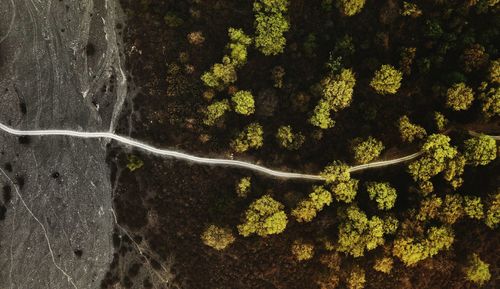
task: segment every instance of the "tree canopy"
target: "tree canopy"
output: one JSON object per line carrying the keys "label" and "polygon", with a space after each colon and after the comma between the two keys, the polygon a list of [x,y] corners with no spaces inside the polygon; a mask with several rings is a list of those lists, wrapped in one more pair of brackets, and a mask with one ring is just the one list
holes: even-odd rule
{"label": "tree canopy", "polygon": [[384,64],[376,71],[370,83],[370,86],[375,89],[376,92],[380,94],[396,94],[401,85],[402,77],[402,72],[401,72],[391,65]]}
{"label": "tree canopy", "polygon": [[251,203],[248,209],[245,213],[244,222],[240,225],[238,225],[238,230],[241,235],[247,237],[252,234],[256,234],[263,237],[273,234],[277,234],[283,232],[285,229],[288,221],[284,208],[283,204],[275,200],[269,195],[265,195],[252,203]]}

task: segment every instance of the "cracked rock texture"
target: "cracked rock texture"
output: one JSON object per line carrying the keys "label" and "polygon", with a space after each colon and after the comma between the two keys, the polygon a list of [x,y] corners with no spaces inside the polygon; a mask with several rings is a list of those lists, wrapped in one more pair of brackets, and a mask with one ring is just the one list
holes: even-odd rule
{"label": "cracked rock texture", "polygon": [[[98,288],[111,260],[113,252],[111,237],[114,225],[112,211],[110,173],[105,161],[107,140],[86,140],[64,137],[16,137],[0,131],[0,166],[8,177],[0,173],[0,186],[2,190],[0,200],[0,288]],[[116,0],[66,0],[62,1],[0,0],[0,121],[13,127],[24,129],[40,129],[55,128],[90,131],[113,130],[127,93],[127,85],[120,57],[120,39],[121,13]]]}

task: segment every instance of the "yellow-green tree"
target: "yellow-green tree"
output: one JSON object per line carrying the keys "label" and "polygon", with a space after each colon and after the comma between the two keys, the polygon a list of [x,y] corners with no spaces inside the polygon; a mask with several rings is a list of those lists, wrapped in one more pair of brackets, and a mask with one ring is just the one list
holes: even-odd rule
{"label": "yellow-green tree", "polygon": [[330,205],[332,201],[332,197],[331,193],[322,186],[315,186],[307,198],[299,202],[298,206],[293,210],[291,214],[295,217],[298,222],[309,222],[326,206]]}
{"label": "yellow-green tree", "polygon": [[497,158],[497,148],[496,141],[491,136],[485,135],[481,135],[469,139],[464,142],[464,155],[468,163],[474,166],[482,165],[486,165]]}
{"label": "yellow-green tree", "polygon": [[254,113],[255,111],[255,105],[254,98],[251,92],[250,91],[240,90],[242,91],[237,91],[232,97],[231,99],[233,103],[234,107],[234,111],[239,114],[246,115],[250,115]]}
{"label": "yellow-green tree", "polygon": [[350,273],[347,279],[347,285],[349,289],[363,289],[365,285],[366,281],[365,271],[359,267],[355,267]]}
{"label": "yellow-green tree", "polygon": [[247,60],[247,50],[248,46],[252,43],[252,38],[244,33],[245,32],[241,29],[229,28],[228,33],[230,40],[228,47],[230,50],[230,57],[233,63],[237,66],[241,66],[245,64]]}
{"label": "yellow-green tree", "polygon": [[455,194],[450,194],[445,196],[444,203],[441,211],[439,215],[439,219],[444,223],[452,225],[460,218],[464,215],[463,203],[463,199],[461,195]]}
{"label": "yellow-green tree", "polygon": [[489,201],[488,208],[486,212],[485,220],[485,224],[492,229],[493,229],[497,228],[499,223],[500,223],[500,191],[493,196],[491,196],[491,200]]}
{"label": "yellow-green tree", "polygon": [[326,167],[321,173],[321,175],[325,180],[328,185],[330,185],[330,190],[334,196],[337,201],[342,201],[346,203],[351,203],[354,199],[356,195],[359,181],[354,179],[351,179],[348,165],[342,162],[338,161],[334,161]]}
{"label": "yellow-green tree", "polygon": [[204,232],[201,234],[201,238],[204,244],[213,248],[217,250],[222,250],[226,248],[236,240],[232,233],[230,229],[217,226],[212,224],[206,228]]}
{"label": "yellow-green tree", "polygon": [[474,99],[474,93],[472,89],[462,82],[463,83],[457,83],[448,89],[446,93],[446,105],[456,111],[467,110],[471,106]]}
{"label": "yellow-green tree", "polygon": [[283,126],[279,127],[276,136],[276,138],[280,146],[287,149],[292,150],[296,150],[300,148],[303,144],[305,140],[305,138],[303,134],[299,132],[295,133],[293,131],[291,127],[292,126],[286,125],[288,126]]}
{"label": "yellow-green tree", "polygon": [[401,85],[402,77],[402,72],[401,72],[391,65],[383,64],[375,73],[370,83],[370,86],[375,89],[376,92],[380,94],[396,94]]}
{"label": "yellow-green tree", "polygon": [[487,119],[496,116],[500,116],[500,88],[492,88],[487,92],[482,94],[482,110]]}
{"label": "yellow-green tree", "polygon": [[410,143],[417,139],[421,139],[425,137],[427,135],[426,130],[422,127],[418,125],[411,123],[410,118],[409,120],[408,116],[404,115],[398,121],[398,126],[400,134],[402,140]]}
{"label": "yellow-green tree", "polygon": [[489,264],[481,260],[478,255],[474,253],[469,259],[468,265],[465,269],[465,273],[468,280],[473,282],[481,286],[483,285],[491,279],[491,274],[489,268]]}
{"label": "yellow-green tree", "polygon": [[255,13],[255,26],[256,30],[255,43],[256,48],[266,55],[276,55],[283,52],[286,43],[286,39],[283,34],[289,30],[289,23],[284,14],[288,11],[289,0],[256,0],[254,3],[253,9]]}
{"label": "yellow-green tree", "polygon": [[257,149],[263,146],[263,129],[261,125],[257,123],[252,123],[245,127],[243,131],[239,133],[237,137],[231,142],[231,147],[237,152],[244,152],[250,149]]}
{"label": "yellow-green tree", "polygon": [[273,234],[279,234],[285,230],[288,220],[285,212],[284,211],[284,205],[274,199],[269,195],[265,195],[252,203],[251,204],[245,213],[244,222],[240,225],[238,225],[238,230],[241,235],[247,237],[253,234],[256,234],[263,237]]}
{"label": "yellow-green tree", "polygon": [[364,7],[365,3],[366,0],[336,0],[336,4],[339,9],[341,13],[347,16],[352,16],[361,12],[362,8]]}
{"label": "yellow-green tree", "polygon": [[500,58],[497,59],[492,61],[491,61],[489,69],[489,78],[492,83],[496,83],[500,84]]}
{"label": "yellow-green tree", "polygon": [[371,182],[367,184],[367,191],[369,195],[370,200],[374,200],[377,202],[377,206],[379,210],[388,210],[394,207],[395,202],[397,197],[396,189],[395,189],[387,182]]}
{"label": "yellow-green tree", "polygon": [[361,164],[365,164],[379,157],[381,153],[385,148],[382,142],[370,136],[366,140],[359,139],[355,140],[353,144],[352,150],[354,154],[354,159],[357,163]]}
{"label": "yellow-green tree", "polygon": [[212,126],[217,123],[217,121],[223,117],[226,112],[230,110],[229,102],[226,100],[220,100],[222,101],[218,101],[211,103],[213,104],[208,105],[204,113],[205,115],[203,122],[205,125]]}
{"label": "yellow-green tree", "polygon": [[247,196],[250,191],[251,185],[251,178],[249,177],[243,177],[237,182],[236,187],[236,191],[238,196],[242,198],[248,197]]}
{"label": "yellow-green tree", "polygon": [[480,197],[469,196],[465,196],[464,199],[464,211],[466,215],[470,218],[475,219],[482,219],[484,216],[484,207]]}

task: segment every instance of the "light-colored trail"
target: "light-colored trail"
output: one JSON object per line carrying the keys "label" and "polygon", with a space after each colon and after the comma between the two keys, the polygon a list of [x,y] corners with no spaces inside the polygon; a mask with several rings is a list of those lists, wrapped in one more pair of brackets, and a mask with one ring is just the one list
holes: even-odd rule
{"label": "light-colored trail", "polygon": [[[22,136],[67,136],[90,139],[112,139],[123,144],[137,148],[157,155],[166,156],[179,159],[202,164],[236,167],[255,171],[264,174],[280,178],[291,179],[298,179],[318,181],[324,180],[323,176],[317,175],[299,173],[276,170],[248,162],[237,160],[201,157],[168,149],[160,149],[133,139],[108,132],[83,132],[68,130],[19,130],[0,123],[0,129],[13,135]],[[384,161],[380,161],[351,167],[349,172],[356,172],[372,168],[378,168],[405,162],[419,157],[422,153],[418,152],[403,157]]]}

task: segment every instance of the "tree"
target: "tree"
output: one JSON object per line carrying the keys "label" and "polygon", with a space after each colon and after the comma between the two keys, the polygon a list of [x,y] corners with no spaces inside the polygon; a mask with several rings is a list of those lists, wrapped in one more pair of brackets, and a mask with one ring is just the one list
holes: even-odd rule
{"label": "tree", "polygon": [[299,261],[303,261],[308,260],[312,258],[314,254],[314,245],[309,243],[306,243],[302,241],[297,240],[293,242],[292,249],[292,253],[298,262]]}
{"label": "tree", "polygon": [[436,129],[440,132],[444,131],[448,122],[448,121],[444,115],[442,113],[438,112],[434,112],[434,120]]}
{"label": "tree", "polygon": [[393,265],[393,259],[389,257],[383,257],[385,258],[380,258],[376,260],[374,266],[373,264],[373,269],[379,272],[386,273],[384,274],[388,274],[392,271]]}
{"label": "tree", "polygon": [[236,69],[234,65],[229,57],[225,56],[222,63],[217,63],[213,65],[209,71],[204,73],[201,78],[205,85],[209,87],[214,88],[221,90],[228,85],[233,83],[237,80]]}
{"label": "tree", "polygon": [[427,231],[427,236],[418,241],[411,237],[403,237],[395,240],[393,246],[393,255],[397,257],[407,266],[412,266],[421,261],[435,255],[440,251],[449,249],[454,241],[454,235],[452,230],[447,227],[430,227]]}
{"label": "tree", "polygon": [[207,106],[206,110],[205,111],[205,117],[203,121],[204,124],[209,126],[213,126],[217,121],[223,117],[226,112],[230,110],[229,102],[226,100],[220,100],[222,101],[217,101]]}
{"label": "tree", "polygon": [[441,211],[439,215],[439,219],[446,224],[453,225],[457,220],[463,216],[464,212],[462,202],[463,204],[463,199],[461,195],[455,194],[450,194],[445,196],[444,203]]}
{"label": "tree", "polygon": [[343,162],[339,161],[334,161],[327,166],[326,166],[324,170],[322,171],[320,175],[324,178],[327,184],[330,184],[338,182],[345,182],[350,180],[349,166]]}
{"label": "tree", "polygon": [[376,200],[378,209],[381,210],[388,210],[394,207],[397,196],[396,190],[387,182],[383,183],[373,182],[367,183],[367,191],[369,195],[370,200]]}
{"label": "tree", "polygon": [[347,279],[347,284],[349,289],[363,289],[365,285],[366,281],[365,271],[359,267],[355,267],[350,273],[349,277]]}
{"label": "tree", "polygon": [[455,190],[460,187],[463,183],[462,175],[464,171],[466,163],[466,159],[462,154],[458,153],[457,154],[453,159],[449,160],[447,164],[444,172],[444,176],[443,176],[446,181],[448,181]]}
{"label": "tree", "polygon": [[288,126],[283,126],[279,127],[276,136],[278,142],[281,147],[291,150],[296,150],[300,148],[303,144],[305,140],[305,138],[303,134],[299,132],[298,133],[294,133],[291,127],[292,126],[286,125]]}
{"label": "tree", "polygon": [[397,92],[401,85],[402,76],[402,72],[399,71],[391,65],[386,64],[381,66],[379,70],[376,71],[369,85],[376,90],[380,94],[394,94]]}
{"label": "tree", "polygon": [[433,134],[427,138],[427,140],[422,147],[423,154],[421,158],[411,163],[408,167],[408,169],[414,180],[419,183],[420,188],[422,189],[425,194],[433,191],[433,187],[430,181],[431,178],[445,170],[448,162],[454,159],[458,152],[457,149],[449,144],[450,140],[448,136],[440,134]]}
{"label": "tree", "polygon": [[363,256],[366,250],[372,250],[383,244],[384,244],[384,234],[394,234],[398,225],[397,220],[393,218],[387,218],[383,220],[375,215],[369,219],[364,212],[360,210],[357,206],[352,205],[340,214],[341,223],[339,226],[337,251],[347,253],[355,257]]}
{"label": "tree", "polygon": [[418,221],[422,221],[422,222],[431,220],[437,217],[443,202],[442,199],[434,195],[431,196],[426,198],[421,201],[418,213],[416,217]]}
{"label": "tree", "polygon": [[236,92],[231,99],[234,105],[234,109],[236,113],[244,115],[250,115],[254,113],[255,111],[255,105],[254,98],[250,91],[241,90],[241,91]]}
{"label": "tree", "polygon": [[256,234],[263,237],[273,234],[277,234],[284,231],[288,222],[287,217],[284,211],[284,205],[274,199],[269,195],[265,195],[252,203],[251,203],[245,214],[244,223],[238,226],[238,230],[241,236],[247,237],[252,234]]}
{"label": "tree", "polygon": [[485,224],[492,229],[496,228],[500,222],[500,192],[497,192],[495,196],[492,196],[492,198],[490,202],[489,201],[489,206],[486,212],[485,220]]}
{"label": "tree", "polygon": [[237,137],[231,142],[231,146],[235,151],[240,153],[252,148],[257,149],[263,146],[263,129],[261,125],[257,123],[252,123],[245,127],[243,131],[239,133]]}
{"label": "tree", "polygon": [[500,88],[492,88],[486,93],[482,94],[482,110],[487,119],[496,116],[500,116]]}
{"label": "tree", "polygon": [[327,100],[321,99],[318,103],[314,109],[313,114],[309,120],[309,122],[313,125],[318,127],[322,129],[326,129],[331,128],[335,125],[335,121],[332,120],[330,116],[330,106]]}
{"label": "tree", "polygon": [[365,3],[366,0],[336,0],[337,6],[342,13],[347,16],[352,16],[359,13],[362,9],[364,7]]}
{"label": "tree", "polygon": [[298,222],[309,222],[326,206],[330,205],[332,201],[332,196],[330,192],[321,186],[314,186],[313,191],[307,198],[299,202],[298,206],[293,210],[291,214],[296,218]]}
{"label": "tree", "polygon": [[366,140],[362,141],[361,139],[354,140],[354,145],[352,149],[354,153],[354,158],[357,163],[361,164],[365,164],[379,157],[381,153],[385,148],[382,142],[370,136]]}
{"label": "tree", "polygon": [[481,260],[478,255],[474,253],[469,259],[468,265],[465,269],[465,273],[468,280],[473,282],[481,286],[485,283],[490,280],[491,276],[489,269],[489,264]]}
{"label": "tree", "polygon": [[243,29],[228,28],[228,33],[230,40],[228,47],[230,50],[230,57],[233,63],[237,66],[241,66],[245,64],[247,60],[247,48],[252,42],[252,38],[244,33]]}
{"label": "tree", "polygon": [[492,83],[495,83],[500,84],[500,58],[497,59],[492,61],[491,61],[489,69],[489,78]]}
{"label": "tree", "polygon": [[213,248],[217,250],[223,250],[235,241],[235,239],[230,229],[222,228],[212,224],[202,233],[201,238],[204,244]]}
{"label": "tree", "polygon": [[466,215],[470,218],[475,219],[482,219],[484,216],[484,210],[482,202],[480,197],[466,196],[464,198],[464,211]]}
{"label": "tree", "polygon": [[485,135],[481,135],[469,139],[464,142],[464,155],[468,163],[474,166],[482,165],[486,165],[492,161],[496,159],[497,153],[497,148],[496,141],[491,136]]}
{"label": "tree", "polygon": [[446,96],[447,98],[446,105],[456,111],[467,110],[471,105],[474,99],[474,93],[472,89],[465,84],[466,83],[461,82],[453,85],[452,87],[447,90]]}
{"label": "tree", "polygon": [[488,64],[489,56],[486,52],[484,47],[476,43],[465,49],[461,57],[463,63],[464,71],[467,72],[472,72],[482,68]]}
{"label": "tree", "polygon": [[403,9],[401,14],[404,16],[409,16],[413,18],[416,18],[422,15],[422,10],[414,3],[403,1]]}
{"label": "tree", "polygon": [[354,179],[350,179],[349,166],[342,162],[338,161],[334,161],[323,170],[320,175],[325,179],[326,183],[330,185],[330,190],[334,195],[337,201],[342,201],[348,203],[352,202],[357,194],[357,190],[359,181]]}
{"label": "tree", "polygon": [[288,0],[256,0],[254,3],[253,9],[255,13],[255,25],[256,29],[255,44],[256,48],[260,50],[265,55],[276,55],[283,52],[286,43],[286,39],[283,34],[289,30],[289,23],[283,14],[286,13],[289,5]]}
{"label": "tree", "polygon": [[407,117],[409,116],[403,115],[398,121],[398,125],[401,138],[403,141],[411,143],[412,142],[416,139],[420,139],[424,138],[427,134],[424,128],[418,125],[411,123],[409,118]]}
{"label": "tree", "polygon": [[236,191],[238,196],[243,198],[247,197],[247,196],[250,191],[251,185],[251,178],[249,177],[244,177],[240,179],[236,185]]}

